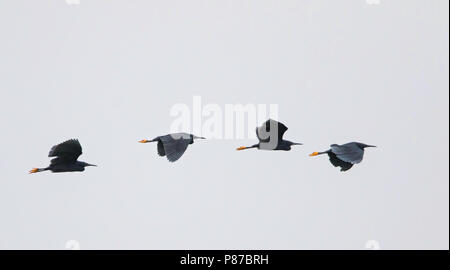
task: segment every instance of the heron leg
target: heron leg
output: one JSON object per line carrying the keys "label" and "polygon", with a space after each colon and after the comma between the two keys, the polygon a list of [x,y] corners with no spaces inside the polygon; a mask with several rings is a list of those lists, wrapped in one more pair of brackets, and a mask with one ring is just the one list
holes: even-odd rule
{"label": "heron leg", "polygon": [[48,167],[46,168],[34,168],[29,171],[30,174],[40,172],[41,172],[51,169]]}
{"label": "heron leg", "polygon": [[256,148],[258,147],[258,144],[253,145],[248,147],[243,146],[236,149],[236,150],[240,151],[238,150],[243,150],[247,149]]}
{"label": "heron leg", "polygon": [[326,154],[330,151],[326,151],[322,152],[314,152],[309,155],[310,156],[315,156],[325,154]]}

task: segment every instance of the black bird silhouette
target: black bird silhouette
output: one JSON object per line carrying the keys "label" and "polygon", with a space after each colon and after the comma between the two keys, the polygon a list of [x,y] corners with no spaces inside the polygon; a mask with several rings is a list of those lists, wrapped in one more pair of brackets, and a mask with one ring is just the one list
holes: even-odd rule
{"label": "black bird silhouette", "polygon": [[309,155],[311,156],[315,156],[323,154],[328,154],[330,162],[336,167],[341,167],[341,171],[346,171],[350,169],[353,165],[361,162],[363,158],[364,153],[364,149],[370,147],[377,147],[375,146],[357,142],[353,142],[345,144],[341,145],[333,144],[331,145],[329,150],[322,152],[315,152]]}
{"label": "black bird silhouette", "polygon": [[35,168],[29,171],[31,173],[35,173],[44,171],[49,170],[54,173],[65,172],[84,171],[85,167],[92,166],[97,166],[85,162],[77,161],[78,157],[82,154],[82,148],[78,140],[72,139],[52,147],[47,157],[56,157],[51,160],[51,164],[45,168]]}
{"label": "black bird silhouette", "polygon": [[283,135],[288,129],[283,123],[270,119],[269,119],[260,127],[256,127],[256,133],[259,143],[245,148],[245,146],[237,148],[237,150],[243,150],[247,149],[256,148],[262,150],[282,150],[287,151],[291,150],[291,145],[302,145],[302,143],[296,143],[283,139]]}
{"label": "black bird silhouette", "polygon": [[138,142],[143,143],[157,142],[157,151],[160,156],[166,156],[170,162],[174,162],[178,160],[182,156],[186,150],[189,144],[193,144],[195,139],[206,139],[203,137],[199,137],[191,134],[185,133],[175,133],[166,135],[162,136],[159,136],[151,140],[142,140]]}

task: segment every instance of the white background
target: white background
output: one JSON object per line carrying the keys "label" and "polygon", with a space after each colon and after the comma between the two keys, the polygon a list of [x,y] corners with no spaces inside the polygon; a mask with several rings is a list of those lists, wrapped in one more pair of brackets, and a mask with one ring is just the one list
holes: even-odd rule
{"label": "white background", "polygon": [[[381,0],[379,5],[370,5],[364,0],[203,1],[81,0],[79,5],[69,5],[63,0],[0,0],[0,154],[0,249],[64,249],[66,241],[73,239],[84,249],[364,249],[367,240],[377,240],[382,249],[449,249],[449,244],[449,26],[449,2],[444,0]],[[289,152],[235,151],[237,146],[253,144],[254,140],[205,140],[191,145],[183,157],[173,164],[156,155],[156,144],[138,145],[138,140],[166,134],[174,118],[168,113],[175,103],[192,104],[193,95],[200,95],[204,103],[229,104],[279,104],[279,120],[289,127],[286,139],[305,143]],[[100,165],[80,173],[52,174],[48,172],[27,175],[29,168],[48,166],[47,154],[52,145],[77,137],[83,145],[81,160]],[[326,150],[331,143],[344,143],[358,141],[379,146],[367,150],[363,162],[344,174],[331,165],[326,156],[309,158],[310,151]]]}

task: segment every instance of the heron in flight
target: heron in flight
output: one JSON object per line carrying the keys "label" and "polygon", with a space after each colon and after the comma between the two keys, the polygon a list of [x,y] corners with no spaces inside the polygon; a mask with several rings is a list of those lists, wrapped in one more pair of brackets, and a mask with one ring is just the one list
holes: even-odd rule
{"label": "heron in flight", "polygon": [[346,171],[350,169],[353,165],[361,162],[363,158],[365,148],[376,147],[376,146],[366,144],[357,142],[352,142],[345,144],[341,145],[333,144],[331,145],[329,150],[322,152],[315,152],[309,155],[311,156],[315,156],[324,154],[328,154],[330,162],[336,167],[341,167],[341,171]]}
{"label": "heron in flight", "polygon": [[258,143],[248,147],[243,146],[236,149],[239,150],[243,150],[247,149],[256,148],[262,150],[282,150],[287,151],[291,150],[291,145],[302,145],[302,143],[296,143],[283,139],[283,135],[288,129],[283,123],[270,119],[264,122],[262,126],[256,128],[256,134],[259,141]]}
{"label": "heron in flight", "polygon": [[80,172],[85,170],[85,167],[92,166],[97,166],[85,162],[77,161],[78,157],[82,154],[82,147],[77,139],[71,139],[60,144],[53,146],[49,152],[48,157],[56,157],[51,160],[51,164],[45,168],[35,168],[29,171],[31,173],[35,173],[49,170],[54,173],[67,172],[73,172],[77,171]]}
{"label": "heron in flight", "polygon": [[182,156],[186,150],[189,144],[193,144],[195,139],[206,139],[203,137],[199,137],[191,134],[185,133],[175,133],[166,135],[162,136],[159,136],[151,140],[142,140],[138,142],[143,143],[157,142],[157,151],[160,156],[166,156],[169,162],[174,162],[178,160]]}

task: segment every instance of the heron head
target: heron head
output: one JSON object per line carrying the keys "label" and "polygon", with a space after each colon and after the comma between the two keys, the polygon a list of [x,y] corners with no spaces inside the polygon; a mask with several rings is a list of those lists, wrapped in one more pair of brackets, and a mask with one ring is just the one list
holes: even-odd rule
{"label": "heron head", "polygon": [[363,144],[365,143],[357,143],[358,146],[362,149],[367,148],[376,147],[378,146]]}
{"label": "heron head", "polygon": [[298,143],[285,140],[286,143],[289,147],[295,145],[304,145],[302,143]]}
{"label": "heron head", "polygon": [[97,167],[97,165],[91,164],[84,162],[82,162],[82,164],[85,168],[86,167],[92,166]]}
{"label": "heron head", "polygon": [[304,145],[301,143],[289,142],[292,143],[289,145]]}

